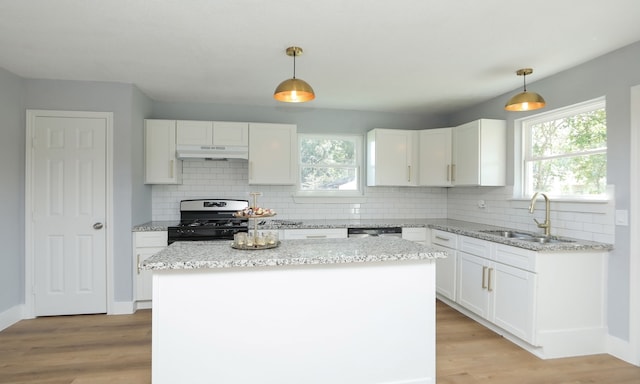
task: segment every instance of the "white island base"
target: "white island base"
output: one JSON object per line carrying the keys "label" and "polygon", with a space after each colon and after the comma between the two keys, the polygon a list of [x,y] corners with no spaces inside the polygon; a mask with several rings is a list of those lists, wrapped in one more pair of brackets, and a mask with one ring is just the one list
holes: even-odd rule
{"label": "white island base", "polygon": [[433,260],[402,260],[398,261],[316,265],[299,265],[247,268],[177,269],[153,270],[153,355],[152,372],[154,384],[203,383],[344,384],[420,384],[435,383],[435,264]]}

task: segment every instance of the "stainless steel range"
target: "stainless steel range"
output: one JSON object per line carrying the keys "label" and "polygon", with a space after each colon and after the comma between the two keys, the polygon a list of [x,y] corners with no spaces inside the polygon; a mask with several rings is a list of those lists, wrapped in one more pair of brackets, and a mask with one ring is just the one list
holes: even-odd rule
{"label": "stainless steel range", "polygon": [[232,240],[235,233],[248,231],[248,218],[237,218],[233,215],[238,211],[243,210],[249,206],[248,200],[214,199],[196,199],[194,200],[182,200],[180,203],[180,224],[176,226],[168,227],[168,244],[178,241],[230,240]]}

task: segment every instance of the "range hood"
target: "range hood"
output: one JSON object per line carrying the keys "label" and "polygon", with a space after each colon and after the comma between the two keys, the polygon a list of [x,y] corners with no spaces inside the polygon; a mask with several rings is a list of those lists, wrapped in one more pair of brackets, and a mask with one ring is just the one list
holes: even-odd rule
{"label": "range hood", "polygon": [[176,147],[177,159],[248,159],[248,146],[211,146],[189,145],[178,145]]}

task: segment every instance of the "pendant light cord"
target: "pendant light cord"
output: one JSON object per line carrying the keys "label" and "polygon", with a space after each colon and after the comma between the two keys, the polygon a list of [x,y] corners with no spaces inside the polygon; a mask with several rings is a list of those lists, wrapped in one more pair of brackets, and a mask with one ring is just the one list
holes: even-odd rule
{"label": "pendant light cord", "polygon": [[296,63],[296,53],[294,49],[293,54],[293,79],[295,79]]}
{"label": "pendant light cord", "polygon": [[[523,84],[524,92],[526,92],[526,74],[523,74]],[[295,55],[294,57],[294,68],[295,66]],[[294,71],[295,73],[295,68]]]}

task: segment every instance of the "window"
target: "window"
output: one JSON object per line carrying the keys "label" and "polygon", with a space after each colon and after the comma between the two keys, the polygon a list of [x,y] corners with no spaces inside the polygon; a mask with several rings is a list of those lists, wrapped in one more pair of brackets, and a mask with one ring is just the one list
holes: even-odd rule
{"label": "window", "polygon": [[362,195],[361,179],[362,137],[353,135],[321,135],[299,134],[299,166],[300,174],[298,190],[300,194],[314,196],[337,196]]}
{"label": "window", "polygon": [[607,135],[605,100],[599,99],[521,120],[523,144],[522,153],[522,190],[525,197],[530,196],[536,191],[547,192],[550,196],[561,197],[600,198],[605,196],[606,187]]}

